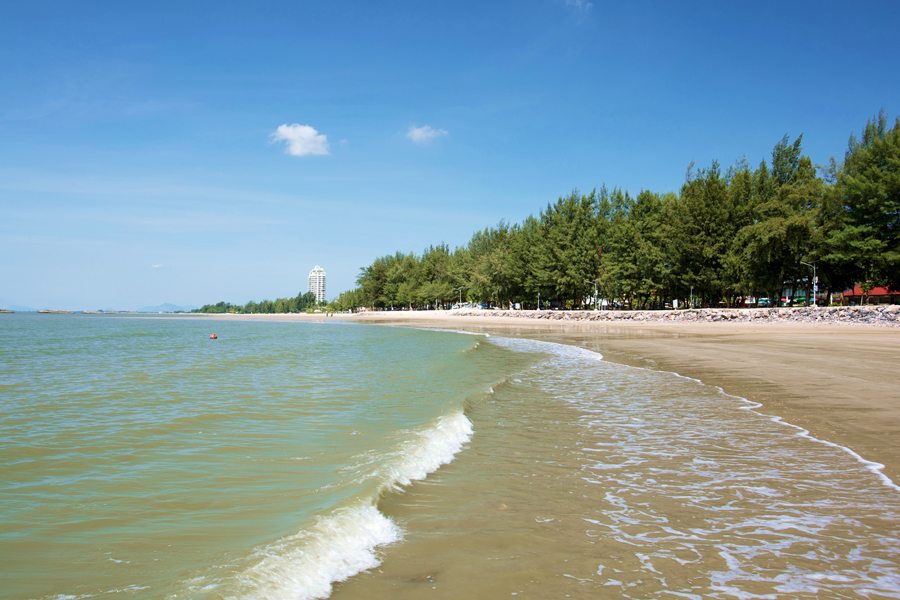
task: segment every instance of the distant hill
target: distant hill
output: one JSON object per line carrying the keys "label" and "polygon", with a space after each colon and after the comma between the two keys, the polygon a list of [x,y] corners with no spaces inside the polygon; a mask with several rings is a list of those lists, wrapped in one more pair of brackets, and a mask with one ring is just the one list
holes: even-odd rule
{"label": "distant hill", "polygon": [[19,306],[7,306],[3,308],[5,308],[8,310],[16,312],[37,312],[39,309],[29,307]]}
{"label": "distant hill", "polygon": [[137,312],[145,313],[174,312],[180,311],[187,312],[199,307],[193,306],[179,306],[168,303],[164,303],[157,306],[150,306],[137,309]]}

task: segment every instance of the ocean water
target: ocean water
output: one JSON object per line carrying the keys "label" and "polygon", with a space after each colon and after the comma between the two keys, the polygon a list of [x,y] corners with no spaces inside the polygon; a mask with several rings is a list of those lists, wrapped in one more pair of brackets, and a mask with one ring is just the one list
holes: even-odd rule
{"label": "ocean water", "polygon": [[0,324],[0,590],[3,598],[82,598],[117,595],[153,598],[315,598],[328,596],[331,584],[377,564],[376,548],[402,540],[403,530],[376,509],[377,500],[390,490],[422,478],[453,458],[474,433],[463,407],[484,395],[503,372],[524,358],[497,347],[472,358],[482,339],[475,336],[329,323],[246,322],[77,315],[5,315]]}
{"label": "ocean water", "polygon": [[587,350],[536,341],[343,323],[252,322],[75,315],[4,315],[0,325],[0,596],[6,598],[78,598],[120,596],[143,598],[546,598],[900,598],[900,490],[866,459],[767,416],[762,408],[677,375],[613,365]]}

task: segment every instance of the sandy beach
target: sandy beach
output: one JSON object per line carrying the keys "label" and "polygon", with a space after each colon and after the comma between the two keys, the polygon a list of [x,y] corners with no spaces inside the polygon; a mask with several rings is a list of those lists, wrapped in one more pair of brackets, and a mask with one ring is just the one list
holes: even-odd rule
{"label": "sandy beach", "polygon": [[[865,458],[885,465],[883,472],[896,483],[900,478],[900,329],[865,326],[795,323],[762,324],[702,323],[669,323],[540,321],[506,317],[462,317],[443,312],[376,312],[332,317],[370,323],[454,329],[523,337],[582,346],[602,353],[606,360],[646,368],[675,372],[722,388],[725,392],[762,403],[761,411],[807,429],[812,436],[848,447]],[[273,318],[312,318],[305,316]]]}

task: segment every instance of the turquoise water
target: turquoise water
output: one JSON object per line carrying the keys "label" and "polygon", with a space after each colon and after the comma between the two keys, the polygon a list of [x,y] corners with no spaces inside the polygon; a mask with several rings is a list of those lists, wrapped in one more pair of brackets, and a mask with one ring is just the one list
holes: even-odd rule
{"label": "turquoise water", "polygon": [[246,322],[77,315],[6,315],[0,325],[0,460],[3,472],[0,535],[4,598],[88,597],[113,593],[132,593],[147,597],[314,597],[328,594],[331,583],[377,564],[374,548],[401,538],[402,532],[373,507],[384,492],[422,477],[451,460],[473,433],[463,410],[465,403],[478,400],[509,365],[510,352],[495,347],[473,359],[480,337],[333,323]]}
{"label": "turquoise water", "polygon": [[139,598],[256,599],[541,598],[900,598],[900,489],[862,456],[765,415],[765,409],[692,379],[608,363],[589,350],[542,341],[347,323],[64,315],[0,315],[0,597],[20,599]]}

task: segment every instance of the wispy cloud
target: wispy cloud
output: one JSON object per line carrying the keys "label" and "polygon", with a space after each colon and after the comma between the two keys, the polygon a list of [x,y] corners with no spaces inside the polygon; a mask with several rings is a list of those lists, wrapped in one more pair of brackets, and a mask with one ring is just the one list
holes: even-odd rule
{"label": "wispy cloud", "polygon": [[295,124],[290,125],[282,124],[271,135],[273,141],[287,141],[286,153],[295,156],[318,155],[329,155],[329,146],[326,135],[318,133],[316,129],[308,125]]}
{"label": "wispy cloud", "polygon": [[420,127],[411,126],[406,135],[407,138],[418,144],[424,144],[438,137],[444,136],[448,135],[448,131],[441,129],[435,129],[425,124],[424,126]]}
{"label": "wispy cloud", "polygon": [[566,6],[570,6],[583,13],[589,12],[593,5],[592,3],[585,0],[565,0]]}
{"label": "wispy cloud", "polygon": [[163,265],[161,264],[155,264],[150,266],[152,267],[150,268],[154,269],[158,269],[163,268]]}

